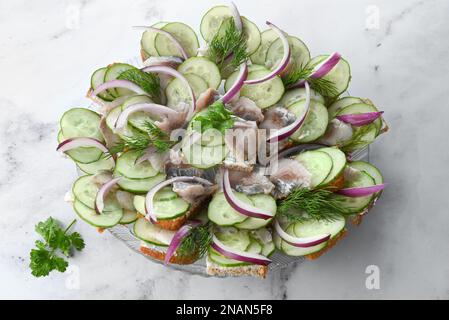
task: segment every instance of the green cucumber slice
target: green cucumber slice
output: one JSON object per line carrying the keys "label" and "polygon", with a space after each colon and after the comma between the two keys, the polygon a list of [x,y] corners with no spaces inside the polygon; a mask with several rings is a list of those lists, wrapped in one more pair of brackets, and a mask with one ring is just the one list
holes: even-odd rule
{"label": "green cucumber slice", "polygon": [[[131,65],[123,63],[113,63],[107,67],[104,78],[104,82],[106,82],[117,79],[120,75],[122,73],[127,70],[134,69],[135,69],[135,67]],[[114,88],[112,89],[108,89],[108,92],[111,96],[116,97],[128,95],[132,94],[133,92],[127,89],[119,88]]]}
{"label": "green cucumber slice", "polygon": [[138,218],[137,212],[136,211],[128,210],[123,210],[123,215],[119,223],[122,224],[129,224],[135,222]]}
{"label": "green cucumber slice", "polygon": [[206,42],[210,42],[214,36],[218,31],[223,21],[227,19],[232,17],[232,13],[228,6],[220,5],[221,6],[216,6],[207,11],[205,15],[202,18],[200,26],[200,32],[203,38]]}
{"label": "green cucumber slice", "polygon": [[327,177],[332,170],[333,164],[332,159],[327,153],[319,151],[307,151],[298,155],[295,159],[305,166],[306,169],[310,172],[311,176],[311,183],[310,188],[314,188],[320,185]]}
{"label": "green cucumber slice", "polygon": [[154,200],[157,201],[165,201],[172,200],[178,197],[178,194],[173,191],[171,187],[167,186],[158,191],[155,195]]}
{"label": "green cucumber slice", "polygon": [[144,241],[155,245],[160,246],[168,247],[170,244],[176,232],[172,231],[163,229],[156,225],[150,222],[144,218],[138,218],[134,225],[133,230],[134,235],[138,238]]}
{"label": "green cucumber slice", "polygon": [[251,240],[250,244],[246,249],[245,251],[250,253],[261,254],[263,246],[262,248],[262,246],[259,242],[251,238]]}
{"label": "green cucumber slice", "polygon": [[[157,35],[157,33],[151,30],[146,30],[148,31],[143,32],[141,40],[141,48],[150,56],[158,56],[158,53],[154,45],[154,42]],[[156,28],[160,28],[164,27],[167,23],[168,22],[158,22],[151,26]]]}
{"label": "green cucumber slice", "polygon": [[64,113],[60,121],[60,125],[63,137],[66,139],[70,138],[83,137],[87,137],[94,138],[100,141],[105,141],[99,129],[100,115],[93,111],[88,109],[82,108],[72,108]]}
{"label": "green cucumber slice", "polygon": [[203,146],[199,144],[193,144],[189,146],[181,148],[186,159],[187,163],[197,168],[204,169],[210,168],[222,163],[223,160],[229,152],[225,145],[210,146]]}
{"label": "green cucumber slice", "polygon": [[274,245],[271,232],[267,229],[265,228],[261,228],[256,230],[252,230],[250,233],[251,238],[253,238],[259,242],[262,246],[262,250],[261,254],[268,257],[269,256],[273,253],[275,249],[275,245]]}
{"label": "green cucumber slice", "polygon": [[218,89],[221,83],[221,75],[219,69],[215,63],[205,57],[192,57],[183,62],[178,68],[178,71],[184,74],[194,74],[202,78],[208,84],[208,88]]}
{"label": "green cucumber slice", "polygon": [[[73,195],[82,203],[86,206],[94,210],[95,208],[95,199],[100,187],[93,181],[94,177],[93,175],[86,175],[82,176],[75,181],[72,188]],[[116,211],[122,208],[121,207],[117,200],[114,192],[110,192],[107,196],[104,203],[104,211]]]}
{"label": "green cucumber slice", "polygon": [[[354,103],[338,110],[336,113],[336,117],[338,115],[359,114],[361,113],[376,112],[378,111],[376,107],[375,106],[371,104],[361,103]],[[377,132],[380,131],[380,130],[382,126],[382,122],[381,118],[377,118],[372,124],[376,127],[376,135],[377,137]]]}
{"label": "green cucumber slice", "polygon": [[218,240],[224,244],[224,245],[239,251],[246,251],[249,246],[251,242],[250,236],[248,231],[242,230],[232,227],[227,227],[223,228],[218,228],[214,233]]}
{"label": "green cucumber slice", "polygon": [[[376,123],[372,123],[365,126],[353,128],[353,134],[352,138],[341,146],[341,149],[347,152],[353,151],[355,150],[362,149],[373,142],[377,136],[378,129],[375,124]],[[359,135],[359,130],[368,130],[363,132],[357,142],[354,141],[354,137]]]}
{"label": "green cucumber slice", "polygon": [[350,105],[357,103],[363,103],[362,99],[357,97],[347,96],[348,97],[343,97],[337,100],[329,106],[328,111],[329,115],[329,119],[333,119],[336,115],[338,111]]}
{"label": "green cucumber slice", "polygon": [[[78,164],[78,163],[83,164],[88,164],[95,163],[99,160],[106,155],[102,151],[96,148],[92,147],[79,147],[65,152],[66,156],[67,155]],[[61,130],[59,130],[57,138],[58,144],[67,139],[63,135]]]}
{"label": "green cucumber slice", "polygon": [[[162,220],[170,220],[176,218],[185,214],[190,208],[190,204],[186,201],[180,197],[176,197],[175,199],[159,201],[155,200],[154,203],[154,208],[157,219]],[[140,214],[145,214],[145,197],[136,195],[133,202],[136,209]]]}
{"label": "green cucumber slice", "polygon": [[[189,26],[183,23],[178,22],[174,22],[165,24],[161,29],[171,34],[182,46],[186,52],[188,56],[196,56],[199,45],[198,39],[196,34],[194,30]],[[159,56],[172,56],[184,58],[182,54],[168,37],[162,34],[157,34],[154,42],[154,46]]]}
{"label": "green cucumber slice", "polygon": [[261,42],[259,48],[252,54],[250,58],[253,64],[263,65],[265,64],[266,56],[268,49],[272,43],[273,42],[278,38],[278,34],[274,31],[271,29],[267,29],[260,34],[261,36]]}
{"label": "green cucumber slice", "polygon": [[74,210],[80,218],[88,223],[93,226],[101,228],[107,228],[112,227],[118,224],[122,218],[123,214],[123,210],[121,209],[116,210],[112,211],[103,211],[101,214],[97,214],[96,211],[83,204],[80,200],[76,199],[74,200],[73,205]]}
{"label": "green cucumber slice", "polygon": [[[223,226],[231,226],[238,223],[243,221],[248,218],[248,217],[239,213],[232,208],[227,201],[225,197],[223,192],[215,194],[209,204],[208,209],[208,218],[213,222],[218,225]],[[245,194],[241,193],[235,192],[235,194],[240,200],[252,205],[252,202]]]}
{"label": "green cucumber slice", "polygon": [[[107,68],[108,67],[102,67],[104,68],[100,68],[95,71],[94,72],[91,77],[91,89],[94,90],[100,85],[104,83],[104,78]],[[100,98],[105,101],[113,101],[114,97],[110,95],[107,91],[104,91],[96,95]]]}
{"label": "green cucumber slice", "polygon": [[208,257],[210,261],[218,265],[225,267],[237,267],[250,265],[251,264],[245,262],[227,258],[222,255],[210,247]]}
{"label": "green cucumber slice", "polygon": [[[132,114],[128,117],[128,124],[137,129],[141,131],[146,132],[145,122],[153,122],[155,119],[158,120],[158,118],[153,117],[148,113],[141,111],[140,112],[136,112]],[[146,103],[153,103],[152,99],[146,95],[136,95],[129,98],[122,104],[121,109],[122,111],[131,106],[135,104]],[[118,113],[117,117],[120,115]]]}
{"label": "green cucumber slice", "polygon": [[151,165],[149,161],[144,161],[138,164],[136,162],[140,156],[140,153],[135,151],[128,151],[121,154],[118,158],[116,162],[116,166],[115,171],[119,173],[123,176],[130,179],[144,179],[148,178],[153,177],[158,174],[158,171],[154,169]]}
{"label": "green cucumber slice", "polygon": [[[337,92],[336,96],[340,95],[341,93],[345,92],[349,85],[351,79],[351,75],[350,66],[346,60],[342,58],[332,70],[322,78],[328,80],[332,82],[335,86]],[[313,65],[319,64],[330,55],[321,55],[313,58],[310,62]]]}
{"label": "green cucumber slice", "polygon": [[[261,37],[260,32],[256,24],[255,24],[244,17],[241,17],[242,21],[242,30],[244,39],[246,40],[247,52],[250,55],[254,53],[259,47],[261,42]],[[223,20],[218,31],[219,35],[224,35],[227,29],[228,29],[228,25],[233,18],[229,18],[224,20]]]}
{"label": "green cucumber slice", "polygon": [[333,164],[332,169],[326,178],[321,184],[321,186],[324,186],[334,181],[343,171],[346,165],[346,156],[344,152],[335,147],[329,147],[327,148],[322,148],[317,150],[317,151],[324,152],[329,155],[332,159]]}
{"label": "green cucumber slice", "polygon": [[[192,100],[188,91],[185,84],[177,78],[173,78],[167,86],[165,90],[167,99],[167,106],[174,108],[178,107],[181,102],[191,104]],[[194,93],[195,98],[199,98],[200,94],[208,89],[208,85],[206,81],[198,75],[194,74],[183,74],[188,82]]]}
{"label": "green cucumber slice", "polygon": [[[274,217],[277,210],[277,207],[275,199],[269,195],[263,194],[257,194],[255,195],[248,196],[252,202],[255,207],[259,208],[263,208],[272,213]],[[272,219],[265,220],[258,218],[249,217],[242,222],[236,224],[235,226],[241,229],[250,229],[252,230],[261,228],[265,226],[270,223]]]}
{"label": "green cucumber slice", "polygon": [[348,164],[349,167],[357,170],[362,171],[368,174],[374,179],[376,185],[377,184],[382,184],[384,181],[383,177],[379,169],[372,165],[372,164],[362,161],[355,161]]}
{"label": "green cucumber slice", "polygon": [[[302,40],[296,37],[288,36],[288,40],[290,45],[291,57],[291,64],[293,68],[298,68],[305,65],[309,62],[310,58],[310,54],[309,50]],[[283,47],[282,40],[279,38],[272,42],[272,43],[268,49],[266,56],[265,65],[266,67],[271,69],[278,65],[281,60],[283,56]]]}
{"label": "green cucumber slice", "polygon": [[[302,127],[290,137],[295,141],[301,143],[305,143],[314,141],[321,137],[325,133],[328,123],[328,113],[326,107],[322,104],[311,99],[310,104],[309,112]],[[305,99],[297,102],[291,105],[288,109],[298,117],[302,115],[304,111],[305,105]]]}
{"label": "green cucumber slice", "polygon": [[92,175],[98,173],[102,171],[112,171],[114,168],[115,164],[113,160],[109,155],[103,154],[100,158],[100,159],[94,162],[90,163],[84,163],[76,162],[77,167],[83,172],[87,174]]}
{"label": "green cucumber slice", "polygon": [[[130,179],[122,176],[118,184],[123,190],[128,191],[134,193],[145,193],[149,191],[153,187],[157,184],[165,180],[166,174],[160,173],[152,177],[143,179]],[[120,172],[114,172],[114,175],[121,176]]]}
{"label": "green cucumber slice", "polygon": [[[297,88],[286,91],[282,97],[282,98],[279,103],[282,106],[286,108],[299,101],[306,99],[306,92],[305,88]],[[310,89],[310,93],[311,99],[316,101],[324,105],[325,104],[325,100],[323,96],[312,89]]]}

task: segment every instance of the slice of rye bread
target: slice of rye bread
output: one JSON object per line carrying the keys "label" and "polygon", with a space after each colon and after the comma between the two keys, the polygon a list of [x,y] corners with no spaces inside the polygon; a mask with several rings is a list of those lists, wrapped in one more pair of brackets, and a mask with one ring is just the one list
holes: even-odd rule
{"label": "slice of rye bread", "polygon": [[260,278],[265,279],[268,273],[268,266],[258,265],[241,266],[231,267],[225,267],[214,263],[207,258],[206,261],[206,268],[207,274],[214,276],[252,276]]}
{"label": "slice of rye bread", "polygon": [[322,249],[314,253],[304,256],[306,260],[314,260],[318,258],[325,253],[334,247],[339,241],[345,237],[347,233],[347,229],[343,229],[342,231],[333,238],[329,240],[326,246]]}
{"label": "slice of rye bread", "polygon": [[[165,252],[154,249],[144,246],[140,245],[140,252],[155,259],[162,261],[164,261],[166,253]],[[170,258],[169,262],[175,264],[191,264],[195,262],[198,258],[198,256],[197,255],[185,256],[178,256],[175,254]]]}

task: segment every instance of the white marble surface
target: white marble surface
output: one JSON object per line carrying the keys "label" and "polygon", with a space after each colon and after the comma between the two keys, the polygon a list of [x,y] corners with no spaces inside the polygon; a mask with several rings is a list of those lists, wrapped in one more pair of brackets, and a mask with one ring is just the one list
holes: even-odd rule
{"label": "white marble surface", "polygon": [[[79,272],[79,289],[71,281],[73,275],[54,273],[48,278],[36,279],[29,274],[28,253],[35,238],[33,225],[51,214],[67,223],[75,215],[62,198],[75,176],[73,165],[54,152],[58,117],[69,107],[90,105],[84,97],[91,72],[96,68],[114,61],[134,61],[138,55],[140,34],[130,26],[153,23],[158,20],[184,21],[198,29],[201,14],[216,2],[210,1],[145,1],[68,0],[16,1],[0,0],[0,204],[0,298],[49,298],[53,299],[212,298],[272,298],[276,299],[339,298],[381,299],[392,298],[449,298],[449,182],[447,135],[449,112],[448,99],[449,65],[446,60],[449,55],[449,2],[445,0],[366,0],[236,1],[242,13],[261,26],[267,18],[302,38],[314,54],[327,53],[338,49],[351,63],[353,79],[350,89],[352,95],[369,97],[383,110],[392,130],[373,144],[371,160],[381,169],[390,184],[379,203],[359,228],[353,230],[335,249],[315,262],[308,262],[270,276],[264,281],[253,279],[210,279],[188,275],[155,265],[131,251],[109,234],[101,235],[81,221],[76,227],[87,240],[86,250],[70,261]],[[380,290],[368,290],[365,286],[367,265],[377,265],[380,270]],[[379,9],[379,29],[374,28],[369,15]]]}

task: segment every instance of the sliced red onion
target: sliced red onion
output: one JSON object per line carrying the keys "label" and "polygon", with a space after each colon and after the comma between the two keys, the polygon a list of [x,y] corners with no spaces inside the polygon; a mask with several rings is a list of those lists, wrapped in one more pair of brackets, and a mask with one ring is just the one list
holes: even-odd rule
{"label": "sliced red onion", "polygon": [[277,220],[275,220],[273,224],[275,229],[275,230],[282,239],[291,245],[296,247],[305,248],[312,247],[320,244],[329,240],[331,235],[330,234],[326,234],[309,237],[304,237],[300,238],[292,236],[285,232],[279,224]]}
{"label": "sliced red onion", "polygon": [[185,50],[181,44],[173,35],[166,31],[162,30],[158,28],[145,26],[135,26],[134,28],[140,29],[144,29],[146,30],[155,32],[165,36],[170,39],[177,48],[181,54],[184,59],[188,59],[189,57],[188,53]]}
{"label": "sliced red onion", "polygon": [[80,147],[94,147],[106,153],[108,152],[108,150],[104,144],[100,141],[94,138],[84,137],[79,137],[77,138],[70,138],[63,141],[58,145],[56,151],[64,152]]}
{"label": "sliced red onion", "polygon": [[192,88],[187,80],[181,73],[174,69],[166,66],[150,66],[143,68],[142,71],[146,72],[167,74],[174,77],[178,78],[181,82],[183,82],[187,89],[188,89],[190,97],[192,101],[192,104],[187,117],[187,120],[190,120],[193,115],[195,111],[196,105],[196,99]]}
{"label": "sliced red onion", "polygon": [[341,55],[337,52],[333,52],[329,57],[319,64],[314,68],[314,72],[310,75],[310,78],[314,78],[314,79],[323,77],[327,74],[337,65],[341,58]]}
{"label": "sliced red onion", "polygon": [[239,12],[236,6],[232,1],[229,6],[230,9],[235,23],[236,28],[241,32],[242,32],[243,28],[242,20]]}
{"label": "sliced red onion", "polygon": [[248,68],[246,63],[242,63],[240,66],[240,70],[237,79],[228,91],[221,97],[221,101],[226,104],[230,102],[240,91],[247,77],[248,73]]}
{"label": "sliced red onion", "polygon": [[288,65],[290,61],[291,52],[289,44],[287,37],[282,30],[273,24],[267,21],[267,25],[278,34],[282,42],[283,46],[284,53],[282,58],[278,65],[268,74],[258,79],[247,80],[243,83],[248,84],[255,84],[263,82],[269,80],[273,78],[282,72]]}
{"label": "sliced red onion", "polygon": [[201,183],[207,185],[212,185],[212,183],[205,179],[193,176],[178,176],[180,177],[175,177],[168,180],[162,182],[153,187],[147,194],[145,200],[146,218],[153,223],[157,222],[157,218],[154,211],[153,200],[156,193],[160,190],[166,186],[173,184],[175,182],[181,181],[188,182],[196,182]]}
{"label": "sliced red onion", "polygon": [[119,130],[126,126],[129,116],[134,113],[141,111],[148,112],[154,115],[159,116],[169,115],[173,115],[173,116],[178,114],[178,112],[168,107],[162,105],[151,103],[138,103],[130,106],[125,109],[120,115],[117,119],[115,125],[115,129]]}
{"label": "sliced red onion", "polygon": [[193,228],[197,227],[197,226],[201,225],[201,221],[197,220],[193,220],[188,222],[179,229],[174,235],[165,255],[164,262],[166,264],[168,264],[171,258],[175,253],[178,248],[181,244],[184,238],[189,235]]}
{"label": "sliced red onion", "polygon": [[231,187],[229,176],[229,171],[225,168],[222,177],[222,181],[223,191],[226,199],[232,208],[241,214],[247,216],[267,220],[273,218],[274,215],[270,212],[263,209],[257,208],[253,206],[242,201],[235,196]]}
{"label": "sliced red onion", "polygon": [[310,88],[308,82],[305,82],[306,96],[305,109],[302,116],[296,118],[294,122],[289,125],[278,130],[277,130],[266,140],[270,143],[280,141],[285,139],[289,137],[293,134],[298,130],[299,130],[304,123],[309,111],[310,107]]}
{"label": "sliced red onion", "polygon": [[225,245],[220,241],[219,241],[215,235],[213,235],[211,245],[212,248],[224,256],[228,258],[236,260],[253,264],[263,265],[267,265],[271,263],[271,260],[263,255],[252,253],[241,251],[234,249]]}
{"label": "sliced red onion", "polygon": [[122,177],[117,177],[110,180],[101,186],[97,193],[95,200],[95,210],[97,214],[101,214],[104,208],[104,201],[106,197],[109,192],[117,183],[121,178]]}
{"label": "sliced red onion", "polygon": [[130,90],[137,93],[138,94],[146,94],[146,93],[141,87],[136,84],[132,82],[127,80],[122,80],[116,79],[104,83],[98,86],[91,94],[92,96],[96,96],[100,93],[108,89],[115,88],[122,88]]}
{"label": "sliced red onion", "polygon": [[379,192],[385,188],[386,185],[387,184],[383,183],[381,184],[365,187],[358,187],[344,188],[337,191],[335,192],[338,194],[349,197],[362,197],[371,195],[376,193]]}
{"label": "sliced red onion", "polygon": [[380,117],[383,113],[383,111],[379,111],[381,112],[371,112],[356,114],[339,115],[335,117],[343,122],[350,124],[354,126],[363,126],[369,124],[373,122]]}

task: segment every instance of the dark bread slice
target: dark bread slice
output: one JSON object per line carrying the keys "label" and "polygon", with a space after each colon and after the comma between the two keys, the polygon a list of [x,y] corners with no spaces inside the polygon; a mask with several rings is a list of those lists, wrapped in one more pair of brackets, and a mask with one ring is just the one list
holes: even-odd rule
{"label": "dark bread slice", "polygon": [[207,274],[214,276],[252,276],[260,278],[265,279],[268,273],[268,266],[258,265],[241,266],[231,267],[226,267],[218,265],[212,262],[207,258],[206,265],[207,263],[207,269],[206,267]]}

